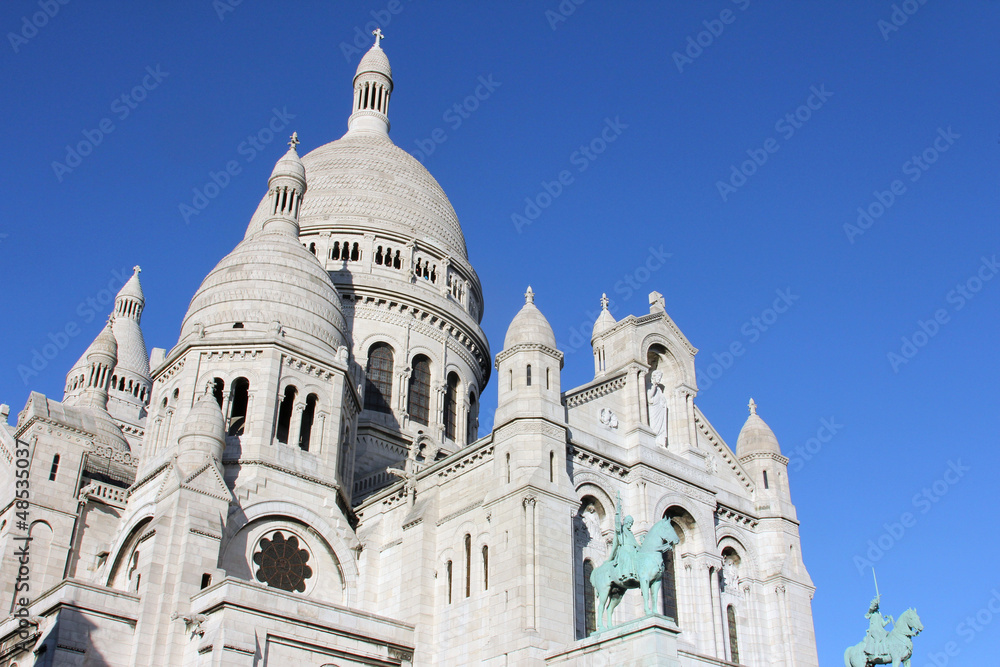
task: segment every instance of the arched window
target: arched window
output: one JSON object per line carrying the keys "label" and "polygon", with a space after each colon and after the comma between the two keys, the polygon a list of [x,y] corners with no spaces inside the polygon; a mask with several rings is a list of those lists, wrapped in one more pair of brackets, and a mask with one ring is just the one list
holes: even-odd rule
{"label": "arched window", "polygon": [[227,435],[242,435],[244,432],[247,414],[249,399],[249,382],[246,378],[240,377],[235,380],[231,386],[230,414],[228,420]]}
{"label": "arched window", "polygon": [[215,377],[213,385],[213,394],[220,408],[224,407],[223,406],[224,389],[225,383],[221,378]]}
{"label": "arched window", "polygon": [[489,561],[488,546],[483,544],[482,551],[483,582],[483,590],[488,592],[489,584]]}
{"label": "arched window", "polygon": [[301,422],[298,442],[299,448],[305,451],[309,451],[311,432],[315,417],[316,408],[318,401],[318,396],[312,393],[307,396],[306,405],[303,412]]}
{"label": "arched window", "polygon": [[464,538],[465,554],[465,567],[466,571],[465,586],[465,597],[468,598],[471,594],[471,536],[467,533]]}
{"label": "arched window", "polygon": [[735,663],[739,663],[740,659],[739,655],[736,616],[734,606],[730,604],[727,608],[727,617],[729,633],[729,640],[730,660]]}
{"label": "arched window", "polygon": [[388,345],[381,342],[370,347],[366,371],[366,382],[364,400],[364,409],[384,413],[391,413],[391,400],[393,365],[393,349]]}
{"label": "arched window", "polygon": [[595,592],[590,578],[594,568],[592,561],[588,558],[583,562],[584,602],[584,612],[585,636],[589,636],[597,631],[596,622],[596,607]]}
{"label": "arched window", "polygon": [[409,383],[409,400],[408,411],[411,419],[424,425],[429,425],[430,403],[430,363],[427,357],[421,355],[414,358],[411,377]]}
{"label": "arched window", "polygon": [[457,374],[453,372],[448,374],[443,418],[445,430],[445,437],[452,440],[456,439],[458,415],[458,389],[459,379]]}
{"label": "arched window", "polygon": [[472,392],[469,393],[469,410],[467,418],[467,443],[472,443],[478,438],[478,427],[477,422],[478,408],[476,395]]}
{"label": "arched window", "polygon": [[287,444],[288,440],[291,418],[297,393],[296,387],[292,385],[288,385],[285,390],[280,404],[276,434],[276,438],[280,443]]}
{"label": "arched window", "polygon": [[532,380],[531,365],[529,363],[526,368],[526,386],[531,386],[532,382]]}

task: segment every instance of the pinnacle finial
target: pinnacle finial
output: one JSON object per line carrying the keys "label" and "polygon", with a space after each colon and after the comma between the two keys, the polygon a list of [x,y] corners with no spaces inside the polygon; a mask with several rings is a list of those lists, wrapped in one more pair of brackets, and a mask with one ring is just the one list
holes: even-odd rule
{"label": "pinnacle finial", "polygon": [[529,285],[525,294],[525,304],[534,304],[534,293],[530,285]]}
{"label": "pinnacle finial", "polygon": [[376,40],[374,46],[376,48],[380,48],[380,40],[384,38],[384,34],[381,31],[380,26],[371,32],[375,37]]}
{"label": "pinnacle finial", "polygon": [[206,380],[204,396],[210,395],[214,393],[215,385],[214,380]]}
{"label": "pinnacle finial", "polygon": [[748,405],[749,409],[751,415],[756,415],[757,405],[752,397],[751,397]]}
{"label": "pinnacle finial", "polygon": [[606,311],[608,310],[609,300],[606,294],[607,293],[602,293],[602,296],[600,302],[601,302],[602,310]]}
{"label": "pinnacle finial", "polygon": [[141,268],[139,265],[135,265],[133,268],[134,274],[137,275],[141,272]]}
{"label": "pinnacle finial", "polygon": [[291,150],[295,150],[300,143],[299,138],[298,140],[297,132],[293,132],[288,143]]}

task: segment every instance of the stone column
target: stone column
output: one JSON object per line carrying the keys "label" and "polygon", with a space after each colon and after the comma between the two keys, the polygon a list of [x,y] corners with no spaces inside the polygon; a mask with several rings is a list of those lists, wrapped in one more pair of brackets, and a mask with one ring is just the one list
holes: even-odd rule
{"label": "stone column", "polygon": [[324,449],[327,413],[323,412],[318,412],[314,420],[310,440],[311,445],[315,442],[315,451],[318,455],[324,453]]}
{"label": "stone column", "polygon": [[455,439],[457,447],[460,448],[468,444],[467,438],[468,434],[468,418],[470,406],[467,398],[463,397],[460,403],[455,428]]}
{"label": "stone column", "polygon": [[528,496],[523,499],[522,503],[525,510],[525,548],[524,552],[525,564],[525,607],[524,626],[526,630],[536,630],[537,603],[536,599],[537,583],[535,579],[536,540],[535,542],[536,524],[535,514],[536,500],[535,496]]}
{"label": "stone column", "polygon": [[694,394],[690,392],[687,392],[685,402],[687,415],[688,435],[690,448],[697,449],[697,431],[695,423]]}
{"label": "stone column", "polygon": [[299,402],[294,405],[290,421],[287,442],[288,445],[298,447],[302,420],[302,416],[305,408],[305,403]]}
{"label": "stone column", "polygon": [[251,434],[251,427],[255,425],[251,420],[251,417],[253,413],[253,409],[255,392],[251,391],[248,391],[247,400],[247,408],[244,420],[243,430],[244,438],[259,437],[256,433]]}
{"label": "stone column", "polygon": [[646,381],[647,371],[644,369],[639,369],[637,373],[637,384],[639,391],[640,418],[642,423],[648,427],[650,424],[648,400],[646,392]]}

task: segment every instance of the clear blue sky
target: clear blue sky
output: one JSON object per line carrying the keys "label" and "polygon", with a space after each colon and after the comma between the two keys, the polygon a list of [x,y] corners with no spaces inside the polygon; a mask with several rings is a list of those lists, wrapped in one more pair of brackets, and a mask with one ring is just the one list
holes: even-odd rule
{"label": "clear blue sky", "polygon": [[[997,223],[1000,176],[999,2],[907,2],[911,16],[886,1],[822,3],[585,1],[557,20],[558,1],[485,3],[401,2],[244,2],[220,14],[220,2],[121,3],[70,1],[36,30],[24,26],[40,8],[37,0],[7,0],[0,11],[0,66],[3,74],[0,251],[5,285],[0,294],[0,399],[19,411],[30,388],[60,398],[66,371],[98,331],[111,304],[86,305],[123,269],[140,263],[147,304],[142,323],[149,346],[172,347],[187,305],[202,278],[240,239],[290,131],[297,130],[307,151],[343,135],[350,110],[352,77],[360,54],[342,49],[379,13],[396,85],[390,112],[395,143],[413,153],[434,134],[446,137],[425,160],[458,211],[486,299],[484,327],[496,353],[529,281],[567,356],[562,386],[573,387],[592,378],[589,335],[602,291],[614,299],[616,316],[647,313],[647,292],[663,292],[668,311],[697,348],[701,390],[696,402],[733,447],[752,395],[792,461],[792,492],[799,511],[805,562],[818,588],[813,607],[822,665],[841,665],[843,647],[862,639],[872,572],[855,564],[874,541],[891,547],[874,558],[887,613],[916,605],[927,630],[916,641],[918,667],[954,641],[952,664],[989,664],[1000,649],[1000,618],[961,625],[1000,595],[997,567],[998,323],[1000,234]],[[179,209],[232,159],[241,170],[187,225]],[[259,151],[240,145],[271,122],[275,110],[295,116]],[[494,90],[466,117],[444,114],[475,92],[482,76]],[[26,383],[19,372],[52,338],[62,344]],[[518,232],[511,214],[525,215],[526,197],[548,206]],[[71,167],[65,153],[88,136],[101,142]],[[600,136],[609,121],[617,125],[599,154],[576,153]],[[539,194],[565,169],[572,179],[552,201]],[[782,315],[770,312],[780,290],[791,304]],[[907,513],[913,515],[897,538],[887,531]],[[496,405],[492,383],[483,407]],[[725,358],[734,342],[742,355]]]}

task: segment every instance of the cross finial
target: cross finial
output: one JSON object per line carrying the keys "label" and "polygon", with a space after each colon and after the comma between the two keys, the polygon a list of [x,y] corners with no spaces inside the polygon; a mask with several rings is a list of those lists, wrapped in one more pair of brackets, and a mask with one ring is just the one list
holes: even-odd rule
{"label": "cross finial", "polygon": [[135,265],[133,268],[134,274],[137,274],[141,272],[141,268],[139,265]]}
{"label": "cross finial", "polygon": [[602,296],[600,302],[601,302],[602,310],[608,310],[609,300],[607,297],[606,293],[602,293]]}
{"label": "cross finial", "polygon": [[376,48],[380,48],[380,40],[384,38],[384,36],[379,26],[371,32],[375,37],[376,40],[374,46]]}
{"label": "cross finial", "polygon": [[532,305],[534,301],[534,293],[531,287],[529,285],[525,294],[525,303],[527,304],[531,303]]}
{"label": "cross finial", "polygon": [[751,415],[756,415],[756,412],[757,406],[753,398],[751,398],[748,405],[750,412]]}
{"label": "cross finial", "polygon": [[290,149],[295,150],[300,143],[299,138],[298,140],[297,132],[293,132],[288,143]]}

